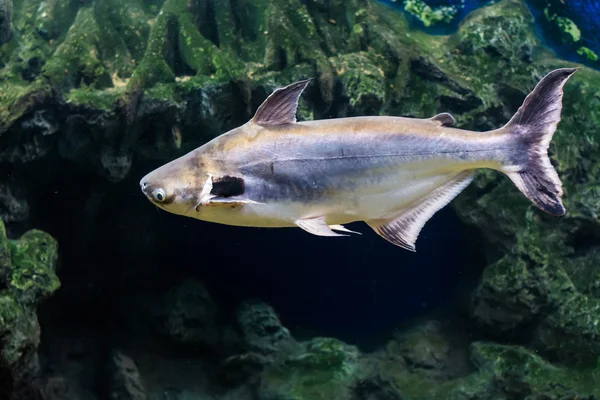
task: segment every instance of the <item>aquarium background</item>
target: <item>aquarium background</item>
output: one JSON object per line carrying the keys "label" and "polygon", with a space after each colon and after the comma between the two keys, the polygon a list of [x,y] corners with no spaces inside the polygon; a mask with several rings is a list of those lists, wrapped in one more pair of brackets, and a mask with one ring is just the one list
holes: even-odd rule
{"label": "aquarium background", "polygon": [[[600,185],[600,137],[599,6],[594,1],[554,1],[196,0],[0,0],[0,345],[0,399],[242,399],[255,400],[546,399],[590,399],[600,397]],[[146,200],[139,189],[139,179],[155,168],[246,122],[273,89],[310,76],[315,78],[301,98],[298,120],[364,115],[394,115],[424,118],[450,111],[460,128],[482,131],[504,126],[539,80],[552,69],[568,66],[581,67],[565,86],[562,118],[549,150],[564,186],[567,215],[559,218],[539,212],[502,174],[482,169],[468,189],[426,223],[414,254],[389,244],[360,222],[348,226],[363,235],[344,238],[319,238],[297,229],[235,228],[163,213]]]}

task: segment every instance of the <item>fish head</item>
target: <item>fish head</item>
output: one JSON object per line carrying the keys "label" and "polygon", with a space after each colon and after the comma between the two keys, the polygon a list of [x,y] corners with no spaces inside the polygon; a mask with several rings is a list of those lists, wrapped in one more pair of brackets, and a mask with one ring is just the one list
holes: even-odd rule
{"label": "fish head", "polygon": [[188,215],[197,205],[207,177],[201,155],[196,152],[191,152],[152,171],[143,177],[139,182],[142,193],[146,196],[149,201],[158,207],[173,214],[184,215]]}

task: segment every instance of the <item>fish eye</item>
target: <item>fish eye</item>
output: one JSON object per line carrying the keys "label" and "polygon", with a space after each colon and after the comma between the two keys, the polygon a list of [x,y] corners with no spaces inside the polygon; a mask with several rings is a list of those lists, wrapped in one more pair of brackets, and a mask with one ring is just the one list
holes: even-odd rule
{"label": "fish eye", "polygon": [[156,189],[153,194],[154,198],[157,202],[163,202],[166,198],[166,193],[164,189],[158,188],[160,189]]}

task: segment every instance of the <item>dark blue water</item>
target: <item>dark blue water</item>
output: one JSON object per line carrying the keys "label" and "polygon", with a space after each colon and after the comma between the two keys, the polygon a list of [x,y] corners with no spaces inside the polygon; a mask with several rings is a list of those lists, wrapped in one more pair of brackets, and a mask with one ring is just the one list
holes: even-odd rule
{"label": "dark blue water", "polygon": [[591,50],[600,58],[600,2],[596,0],[583,0],[553,1],[547,9],[553,14],[571,19],[577,26],[581,32],[581,39],[575,43],[565,42],[562,37],[552,26],[548,24],[544,11],[545,3],[538,0],[529,0],[528,4],[536,20],[538,33],[545,39],[546,44],[555,50],[559,56],[570,61],[581,63],[600,70],[600,60],[596,61],[590,60],[576,51],[582,47],[586,47]]}
{"label": "dark blue water", "polygon": [[[536,30],[546,45],[552,48],[563,59],[587,65],[600,70],[600,60],[592,60],[578,52],[581,47],[586,47],[600,57],[600,1],[594,0],[570,0],[566,1],[556,0],[526,0],[536,22]],[[491,0],[427,0],[423,2],[434,8],[448,6],[455,7],[456,11],[455,17],[448,23],[443,22],[427,27],[416,17],[410,13],[405,12],[413,28],[424,30],[431,34],[450,34],[456,31],[460,23],[466,15],[480,7],[496,3]],[[553,23],[548,22],[544,14],[545,7],[553,14],[571,19],[577,26],[581,32],[581,39],[575,43],[565,42],[562,36]],[[404,0],[380,0],[404,11],[405,4]]]}

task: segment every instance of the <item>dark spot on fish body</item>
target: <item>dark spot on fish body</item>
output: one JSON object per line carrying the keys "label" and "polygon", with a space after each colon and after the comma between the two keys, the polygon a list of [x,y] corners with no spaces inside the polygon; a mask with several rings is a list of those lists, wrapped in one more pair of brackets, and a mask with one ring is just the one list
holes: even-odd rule
{"label": "dark spot on fish body", "polygon": [[238,196],[244,194],[245,190],[245,183],[243,179],[238,177],[228,176],[218,178],[214,178],[212,183],[213,187],[210,193],[216,196],[221,197],[227,197]]}

